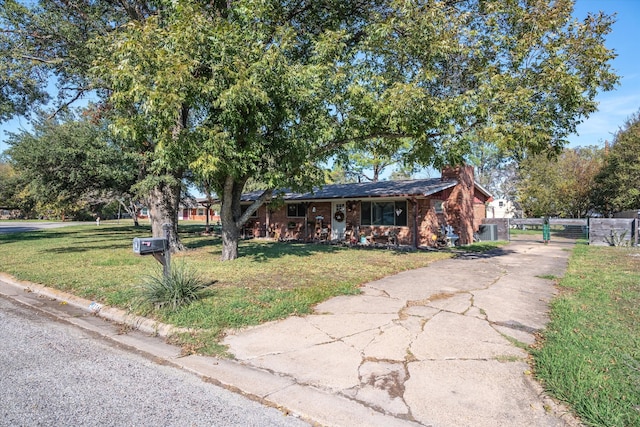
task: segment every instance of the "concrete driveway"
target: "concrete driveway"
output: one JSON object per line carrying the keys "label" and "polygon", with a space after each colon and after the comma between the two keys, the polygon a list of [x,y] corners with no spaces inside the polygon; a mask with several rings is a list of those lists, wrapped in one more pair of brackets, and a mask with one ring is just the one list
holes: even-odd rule
{"label": "concrete driveway", "polygon": [[[170,328],[110,307],[95,308],[90,301],[32,284],[19,283],[7,277],[0,277],[0,293],[42,310],[122,344],[150,355],[161,363],[168,363],[196,373],[206,379],[323,426],[542,426],[580,425],[569,413],[546,396],[528,369],[526,346],[535,342],[535,335],[547,322],[548,303],[556,292],[554,279],[564,274],[574,241],[555,239],[548,246],[536,241],[515,241],[500,250],[476,256],[470,255],[434,263],[428,267],[401,273],[364,285],[362,295],[336,297],[317,306],[314,315],[295,317],[243,330],[230,331],[225,340],[235,360],[223,360],[195,355],[183,356],[178,348],[166,344],[157,336],[172,333]],[[138,330],[125,334],[104,319],[132,325]]]}
{"label": "concrete driveway", "polygon": [[556,240],[547,246],[533,241],[514,242],[503,249],[479,256],[470,255],[435,263],[428,267],[405,272],[364,285],[362,295],[337,297],[317,306],[315,315],[296,317],[232,333],[224,341],[240,363],[293,379],[298,383],[344,397],[381,412],[417,425],[444,426],[558,426],[573,422],[549,399],[545,398],[539,385],[531,378],[525,347],[535,342],[535,335],[547,322],[548,303],[555,294],[554,278],[563,276],[573,242]]}

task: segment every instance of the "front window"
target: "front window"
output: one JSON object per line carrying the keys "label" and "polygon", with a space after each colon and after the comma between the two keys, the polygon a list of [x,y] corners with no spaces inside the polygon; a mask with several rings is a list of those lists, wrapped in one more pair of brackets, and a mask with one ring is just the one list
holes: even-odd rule
{"label": "front window", "polygon": [[407,205],[406,201],[398,201],[394,202],[361,202],[361,225],[377,225],[400,226],[407,226]]}
{"label": "front window", "polygon": [[431,202],[433,207],[436,214],[441,214],[444,212],[443,205],[443,201],[441,200],[432,200]]}
{"label": "front window", "polygon": [[290,217],[305,217],[306,213],[306,207],[303,203],[299,203],[297,204],[288,204],[287,207],[287,216]]}

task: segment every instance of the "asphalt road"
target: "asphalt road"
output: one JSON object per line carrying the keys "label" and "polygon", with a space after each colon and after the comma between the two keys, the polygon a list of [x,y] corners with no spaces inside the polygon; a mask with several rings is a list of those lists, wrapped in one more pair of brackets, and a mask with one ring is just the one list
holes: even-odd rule
{"label": "asphalt road", "polygon": [[82,222],[31,222],[19,221],[15,222],[9,221],[2,221],[0,224],[0,234],[5,233],[23,232],[32,231],[43,229],[57,228],[74,225],[82,224]]}
{"label": "asphalt road", "polygon": [[224,389],[202,381],[199,377],[173,367],[160,365],[138,354],[119,347],[108,339],[99,338],[69,324],[53,319],[38,311],[0,297],[0,426],[181,426],[305,426],[304,422]]}

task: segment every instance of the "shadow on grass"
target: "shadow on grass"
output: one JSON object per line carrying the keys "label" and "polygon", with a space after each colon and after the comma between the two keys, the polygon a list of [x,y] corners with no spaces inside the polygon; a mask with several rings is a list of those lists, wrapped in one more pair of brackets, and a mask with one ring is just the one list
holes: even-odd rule
{"label": "shadow on grass", "polygon": [[99,237],[108,237],[124,235],[140,235],[142,236],[151,235],[152,231],[150,226],[146,226],[141,226],[136,227],[132,226],[116,226],[112,227],[106,226],[100,226],[97,232],[98,228],[95,228],[84,230],[85,232],[80,231],[80,238]]}
{"label": "shadow on grass", "polygon": [[56,253],[60,254],[67,253],[76,253],[93,251],[100,250],[128,249],[132,249],[132,244],[115,243],[109,245],[77,246],[69,245],[64,247],[50,248],[40,251],[43,253]]}
{"label": "shadow on grass", "polygon": [[320,253],[338,253],[349,249],[344,247],[306,243],[264,242],[252,244],[240,244],[238,251],[239,257],[244,257],[249,258],[256,262],[266,262],[271,259],[281,258],[286,256],[305,257]]}
{"label": "shadow on grass", "polygon": [[20,231],[0,234],[0,243],[8,243],[30,241],[49,239],[67,238],[76,235],[76,238],[79,233],[78,231],[65,231],[43,230],[36,230],[32,231]]}

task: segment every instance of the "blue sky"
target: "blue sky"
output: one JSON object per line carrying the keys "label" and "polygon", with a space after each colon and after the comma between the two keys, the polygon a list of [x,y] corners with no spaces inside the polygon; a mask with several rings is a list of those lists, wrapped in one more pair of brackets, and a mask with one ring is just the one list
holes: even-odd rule
{"label": "blue sky", "polygon": [[578,127],[578,135],[574,135],[569,138],[571,146],[604,145],[605,140],[612,141],[613,135],[631,115],[640,109],[640,0],[577,0],[574,13],[575,18],[585,18],[588,12],[594,12],[601,10],[608,14],[616,13],[616,21],[613,26],[613,31],[608,35],[606,44],[608,48],[613,48],[618,55],[613,62],[613,66],[617,74],[621,77],[619,86],[613,91],[602,93],[597,97],[599,111],[595,113]]}
{"label": "blue sky", "polygon": [[[607,36],[607,47],[614,49],[618,55],[613,62],[613,67],[621,78],[620,84],[615,90],[600,94],[597,99],[599,103],[599,111],[595,113],[578,127],[578,134],[570,137],[570,146],[604,145],[605,140],[611,141],[615,132],[623,125],[627,118],[640,109],[640,50],[638,46],[640,42],[640,0],[576,0],[574,16],[580,19],[586,17],[587,13],[601,10],[609,14],[617,14],[612,33]],[[28,126],[27,120],[23,118],[19,118],[0,124],[0,153],[6,149],[5,138],[5,131],[15,132]]]}

